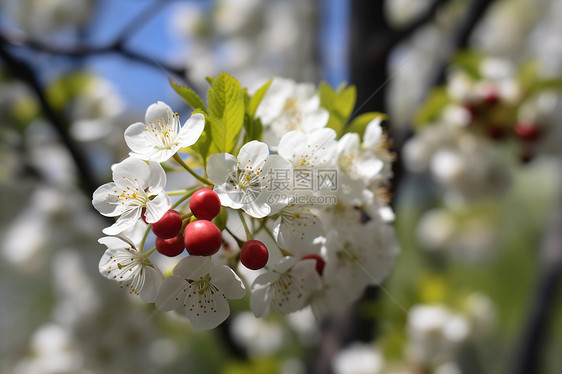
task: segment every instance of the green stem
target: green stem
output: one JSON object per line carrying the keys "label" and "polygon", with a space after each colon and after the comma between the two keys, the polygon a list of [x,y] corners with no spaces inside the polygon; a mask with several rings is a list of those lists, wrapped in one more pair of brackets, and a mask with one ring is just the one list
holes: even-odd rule
{"label": "green stem", "polygon": [[172,205],[170,209],[174,209],[177,207],[187,199],[195,192],[200,188],[198,187],[194,187],[194,188],[186,190],[186,194]]}
{"label": "green stem", "polygon": [[166,193],[171,196],[176,195],[183,195],[188,193],[192,191],[189,189],[185,189],[187,190],[182,190],[170,191]]}
{"label": "green stem", "polygon": [[240,248],[244,243],[244,241],[243,241],[236,236],[231,230],[226,227],[225,228],[225,229],[236,241]]}
{"label": "green stem", "polygon": [[156,247],[154,247],[142,255],[145,256],[143,257],[148,258],[155,250],[156,252]]}
{"label": "green stem", "polygon": [[203,177],[198,174],[186,164],[180,156],[177,153],[173,155],[173,159],[179,164],[187,171],[204,184],[212,186],[213,184],[207,179]]}
{"label": "green stem", "polygon": [[246,239],[248,240],[252,240],[252,235],[248,227],[247,223],[243,214],[241,210],[238,210],[238,213],[241,221],[244,227],[244,228],[246,235]]}
{"label": "green stem", "polygon": [[139,252],[142,253],[143,253],[143,250],[146,239],[151,229],[151,225],[150,223],[146,229],[139,246]]}

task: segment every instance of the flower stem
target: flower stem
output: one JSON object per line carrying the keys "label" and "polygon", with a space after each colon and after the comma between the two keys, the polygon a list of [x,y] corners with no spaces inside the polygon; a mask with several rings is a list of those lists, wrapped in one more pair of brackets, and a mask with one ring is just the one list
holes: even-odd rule
{"label": "flower stem", "polygon": [[154,247],[142,255],[145,256],[143,257],[148,258],[155,250],[156,252],[156,247]]}
{"label": "flower stem", "polygon": [[151,229],[151,225],[150,223],[146,229],[139,246],[139,249],[138,249],[140,253],[143,253],[144,245],[147,237]]}
{"label": "flower stem", "polygon": [[244,241],[243,241],[236,236],[229,228],[225,227],[225,229],[236,241],[240,248],[244,243]]}
{"label": "flower stem", "polygon": [[207,179],[203,177],[198,174],[186,164],[180,156],[177,153],[173,155],[173,159],[177,162],[187,171],[204,184],[212,186],[213,184]]}
{"label": "flower stem", "polygon": [[172,205],[170,209],[174,209],[177,207],[187,199],[195,192],[200,188],[198,187],[194,187],[194,188],[186,190],[185,193],[185,195],[183,196],[177,201]]}
{"label": "flower stem", "polygon": [[248,227],[247,223],[243,214],[241,210],[238,210],[238,213],[241,221],[244,227],[244,228],[246,235],[246,240],[252,240],[252,235]]}
{"label": "flower stem", "polygon": [[171,196],[176,195],[183,195],[188,193],[192,191],[188,189],[184,190],[170,191],[166,193]]}

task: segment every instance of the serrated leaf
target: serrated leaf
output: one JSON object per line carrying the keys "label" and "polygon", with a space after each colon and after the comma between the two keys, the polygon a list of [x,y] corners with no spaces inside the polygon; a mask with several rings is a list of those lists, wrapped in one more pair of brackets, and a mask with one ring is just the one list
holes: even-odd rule
{"label": "serrated leaf", "polygon": [[244,94],[240,84],[235,78],[225,73],[221,73],[213,82],[207,96],[210,126],[209,128],[212,138],[210,149],[211,153],[231,153],[237,143],[244,121]]}
{"label": "serrated leaf", "polygon": [[342,136],[348,119],[352,112],[356,102],[356,89],[354,85],[348,86],[341,84],[337,91],[336,91],[325,82],[321,82],[319,86],[320,105],[329,112],[330,116],[327,127],[334,129],[337,133],[338,138]]}
{"label": "serrated leaf", "polygon": [[252,118],[246,114],[244,124],[245,134],[244,139],[244,143],[254,140],[260,140],[263,132],[263,125],[260,118]]}
{"label": "serrated leaf", "polygon": [[248,108],[248,113],[252,119],[255,117],[255,114],[260,103],[267,92],[273,81],[273,77],[271,79],[258,89],[251,98],[250,101]]}
{"label": "serrated leaf", "polygon": [[387,120],[387,115],[383,113],[377,112],[369,112],[360,115],[354,118],[346,128],[346,132],[353,132],[359,134],[362,139],[366,128],[369,123],[377,118],[381,118],[383,120]]}
{"label": "serrated leaf", "polygon": [[420,128],[436,119],[436,118],[445,106],[450,103],[450,99],[447,93],[445,87],[438,87],[431,91],[428,98],[419,110],[414,118],[413,123],[414,127],[419,129]]}
{"label": "serrated leaf", "polygon": [[207,109],[204,103],[200,97],[191,89],[187,87],[180,85],[176,83],[170,78],[169,79],[170,83],[175,92],[179,94],[194,110],[199,109],[204,113],[207,113]]}

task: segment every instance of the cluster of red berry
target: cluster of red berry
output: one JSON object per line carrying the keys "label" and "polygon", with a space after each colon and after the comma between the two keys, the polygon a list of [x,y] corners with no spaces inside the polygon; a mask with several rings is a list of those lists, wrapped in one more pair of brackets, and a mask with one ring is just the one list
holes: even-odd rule
{"label": "cluster of red berry", "polygon": [[[211,221],[220,213],[221,205],[218,195],[212,189],[204,188],[195,192],[190,198],[189,207],[196,220],[189,223],[184,228],[184,218],[175,210],[168,210],[159,221],[152,224],[152,231],[157,237],[155,245],[158,252],[169,257],[173,257],[182,253],[185,248],[190,255],[197,256],[210,256],[214,254],[220,249],[222,242],[222,231]],[[263,268],[266,264],[269,257],[267,248],[260,240],[249,240],[241,246],[240,260],[243,265],[250,269],[255,270]]]}
{"label": "cluster of red berry", "polygon": [[495,141],[502,141],[507,139],[512,136],[521,142],[523,150],[521,156],[521,162],[528,162],[533,158],[532,144],[541,138],[542,132],[540,127],[537,123],[527,120],[521,120],[517,119],[517,105],[507,103],[502,100],[497,90],[493,87],[488,87],[478,100],[472,100],[463,104],[464,108],[471,114],[471,124],[473,128],[482,129],[489,138]]}

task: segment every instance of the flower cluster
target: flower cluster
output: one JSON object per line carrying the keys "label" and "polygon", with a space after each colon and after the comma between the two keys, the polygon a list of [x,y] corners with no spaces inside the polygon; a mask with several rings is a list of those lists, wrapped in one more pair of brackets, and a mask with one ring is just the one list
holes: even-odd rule
{"label": "flower cluster", "polygon": [[[206,105],[192,89],[172,83],[173,89],[195,109],[182,126],[178,114],[163,102],[154,103],[147,109],[144,123],[138,122],[125,129],[125,140],[131,151],[130,157],[112,167],[113,181],[98,188],[93,195],[93,205],[103,215],[116,218],[116,222],[102,231],[107,235],[98,241],[108,247],[99,264],[100,274],[109,279],[113,279],[162,311],[181,310],[196,329],[211,329],[223,322],[230,314],[228,299],[241,299],[250,288],[249,306],[256,317],[268,315],[271,305],[286,315],[309,306],[319,319],[336,308],[348,305],[359,298],[367,285],[379,285],[389,273],[399,249],[391,223],[393,217],[386,190],[391,173],[392,155],[381,122],[385,117],[378,113],[367,113],[348,121],[355,103],[355,87],[340,87],[337,91],[322,83],[319,88],[275,77],[251,94],[238,81],[224,73],[211,80]],[[166,191],[167,173],[190,172],[193,185],[181,191]],[[160,272],[155,252],[176,259],[173,271]],[[143,251],[150,232],[156,237],[154,249]],[[185,160],[179,153],[191,155]],[[181,195],[175,202],[170,196]]]}
{"label": "flower cluster", "polygon": [[458,201],[466,201],[485,196],[502,194],[510,184],[511,169],[518,163],[527,163],[546,148],[547,140],[555,130],[548,119],[556,100],[555,91],[562,87],[561,82],[555,79],[548,79],[539,75],[540,67],[534,62],[523,63],[517,70],[509,61],[468,53],[458,55],[445,85],[434,90],[416,118],[417,134],[405,145],[404,154],[406,165],[413,171],[429,170],[438,182],[445,187],[448,196]]}

